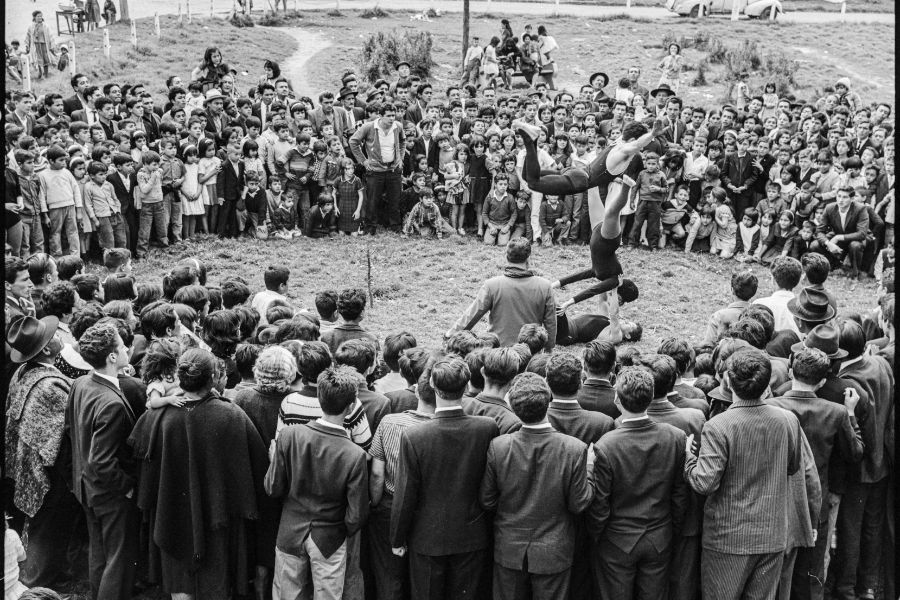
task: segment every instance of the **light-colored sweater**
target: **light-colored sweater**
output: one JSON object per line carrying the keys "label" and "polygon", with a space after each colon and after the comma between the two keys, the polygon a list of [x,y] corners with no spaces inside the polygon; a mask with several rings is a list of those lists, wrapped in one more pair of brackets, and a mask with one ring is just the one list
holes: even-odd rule
{"label": "light-colored sweater", "polygon": [[82,208],[82,199],[80,187],[77,181],[69,170],[65,169],[45,169],[39,173],[41,206],[46,205],[48,210],[70,207]]}

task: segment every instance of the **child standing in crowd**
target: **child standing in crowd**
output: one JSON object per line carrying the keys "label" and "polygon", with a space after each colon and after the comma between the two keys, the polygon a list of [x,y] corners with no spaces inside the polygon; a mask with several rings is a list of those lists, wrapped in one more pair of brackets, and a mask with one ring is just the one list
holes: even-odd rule
{"label": "child standing in crowd", "polygon": [[487,145],[485,139],[481,136],[474,136],[471,142],[472,154],[469,164],[469,196],[475,212],[478,235],[480,238],[484,233],[485,226],[482,213],[483,203],[491,188],[491,174],[487,165]]}
{"label": "child standing in crowd", "polygon": [[290,239],[303,235],[297,228],[296,208],[292,198],[288,197],[282,190],[282,182],[278,177],[272,177],[269,183],[270,187],[267,193],[267,216],[266,227],[269,235],[283,239]]}
{"label": "child standing in crowd", "polygon": [[259,239],[264,239],[268,237],[267,221],[268,199],[266,192],[262,187],[259,179],[255,172],[247,176],[243,198],[246,214],[245,213],[246,222],[243,227],[243,232],[249,236]]}
{"label": "child standing in crowd", "polygon": [[217,177],[222,168],[222,161],[215,154],[215,142],[208,138],[204,138],[199,141],[198,150],[199,159],[198,164],[199,184],[204,186],[203,196],[204,208],[205,213],[202,218],[202,226],[205,233],[212,234],[218,230],[219,206],[218,201],[219,195],[217,191]]}
{"label": "child standing in crowd", "polygon": [[178,359],[181,353],[178,342],[173,338],[159,338],[151,341],[148,346],[141,363],[140,371],[142,380],[146,385],[147,409],[158,409],[169,405],[180,407],[184,406],[184,399],[176,371]]}
{"label": "child standing in crowd", "polygon": [[516,207],[514,198],[508,191],[508,178],[506,174],[501,173],[494,177],[494,185],[483,205],[483,220],[485,224],[485,230],[483,236],[484,244],[505,246],[509,240],[516,218]]}
{"label": "child standing in crowd", "polygon": [[160,166],[160,157],[156,152],[148,151],[142,155],[142,166],[137,175],[137,185],[134,191],[135,207],[139,212],[139,229],[138,233],[136,258],[140,259],[146,257],[149,247],[151,228],[156,235],[159,244],[163,247],[168,247],[167,222],[164,207]]}
{"label": "child standing in crowd", "polygon": [[725,190],[719,187],[711,189],[709,193],[709,203],[715,207],[715,228],[712,236],[710,252],[719,256],[724,259],[730,258],[735,254],[736,240],[738,228],[730,201]]}
{"label": "child standing in crowd", "polygon": [[164,139],[159,142],[161,157],[160,169],[161,173],[161,181],[163,189],[165,220],[172,233],[171,239],[173,243],[181,242],[182,228],[181,203],[179,193],[180,188],[184,181],[185,175],[185,165],[177,156],[177,145],[173,139]]}
{"label": "child standing in crowd", "polygon": [[364,187],[361,180],[355,174],[355,164],[348,158],[340,159],[341,175],[335,185],[335,203],[339,211],[338,230],[345,235],[358,235],[362,210],[364,201]]}
{"label": "child standing in crowd", "polygon": [[82,207],[76,210],[77,219],[79,232],[80,252],[82,256],[86,256],[90,250],[91,235],[95,228],[94,221],[84,204],[85,185],[89,179],[88,179],[85,159],[77,157],[71,159],[69,163],[69,170],[78,183],[80,193],[82,197]]}
{"label": "child standing in crowd", "polygon": [[765,121],[768,117],[777,117],[777,107],[779,99],[776,89],[775,83],[770,81],[765,84],[764,91],[762,98],[762,110],[760,111],[758,116],[760,120]]}
{"label": "child standing in crowd", "polygon": [[773,229],[777,226],[776,222],[779,216],[773,211],[769,211],[760,215],[759,239],[760,241],[756,251],[750,259],[760,263],[762,255],[765,250],[767,245],[771,245],[774,240],[771,236],[774,232]]}
{"label": "child standing in crowd", "polygon": [[469,196],[466,184],[466,164],[468,157],[468,147],[464,144],[457,144],[453,158],[443,165],[442,171],[447,194],[447,203],[451,206],[450,225],[461,235],[466,235],[463,226],[464,206],[469,204]]}
{"label": "child standing in crowd", "polygon": [[120,204],[111,183],[106,181],[108,170],[107,166],[100,162],[92,161],[87,172],[90,179],[85,185],[83,202],[89,215],[91,216],[98,234],[100,247],[103,251],[114,248],[124,248],[126,244],[125,224],[122,218]]}
{"label": "child standing in crowd", "polygon": [[651,151],[644,156],[644,169],[638,176],[637,183],[639,198],[629,236],[629,244],[637,248],[640,244],[642,228],[646,222],[646,239],[651,250],[659,246],[660,238],[660,221],[662,214],[662,204],[668,193],[668,185],[665,177],[658,169],[659,156]]}
{"label": "child standing in crowd", "polygon": [[193,145],[189,145],[183,150],[184,172],[182,184],[178,189],[178,195],[181,205],[181,212],[183,224],[182,229],[183,236],[185,240],[195,239],[197,232],[197,220],[205,217],[204,199],[207,187],[200,183],[199,154],[197,147]]}
{"label": "child standing in crowd", "polygon": [[79,183],[67,167],[68,163],[66,151],[57,146],[51,146],[45,154],[50,167],[39,172],[41,208],[47,207],[50,222],[49,231],[49,248],[51,256],[58,257],[62,255],[61,235],[65,235],[68,246],[68,254],[80,255],[78,228],[76,210],[82,209],[82,198]]}

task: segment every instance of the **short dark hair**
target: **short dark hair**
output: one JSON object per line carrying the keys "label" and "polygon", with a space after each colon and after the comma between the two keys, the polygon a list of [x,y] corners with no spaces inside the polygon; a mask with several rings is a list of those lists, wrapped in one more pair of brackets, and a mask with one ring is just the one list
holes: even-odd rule
{"label": "short dark hair", "polygon": [[827,258],[821,254],[816,252],[807,252],[801,258],[801,264],[804,272],[809,283],[813,285],[820,285],[825,282],[830,272],[831,268],[830,264]]}
{"label": "short dark hair", "polygon": [[583,359],[586,370],[595,374],[609,374],[613,369],[616,362],[616,350],[614,344],[604,341],[593,341],[585,346],[583,354]]}
{"label": "short dark hair", "polygon": [[542,325],[534,323],[525,323],[521,328],[518,334],[516,342],[525,343],[531,351],[532,355],[536,355],[543,350],[549,338],[546,328]]}
{"label": "short dark hair", "polygon": [[166,337],[168,328],[174,329],[178,320],[178,318],[171,304],[161,301],[156,301],[144,307],[140,314],[140,323],[141,331],[148,341],[154,337]]}
{"label": "short dark hair", "polygon": [[56,264],[54,260],[48,253],[39,252],[29,256],[26,261],[30,279],[34,285],[41,285],[45,276],[51,272],[51,267]]}
{"label": "short dark hair", "polygon": [[210,300],[209,292],[204,286],[197,284],[192,284],[178,289],[173,296],[173,302],[184,304],[193,308],[199,315]]}
{"label": "short dark hair", "polygon": [[99,321],[105,316],[100,306],[96,303],[90,302],[82,306],[75,314],[69,325],[72,334],[78,341],[85,331]]}
{"label": "short dark hair", "polygon": [[28,265],[24,260],[19,257],[13,256],[6,256],[5,261],[5,282],[12,284],[14,283],[19,272],[30,270],[29,269]]}
{"label": "short dark hair", "polygon": [[290,275],[290,271],[287,267],[281,266],[273,265],[268,267],[263,276],[265,285],[268,290],[276,291],[282,284],[287,284]]}
{"label": "short dark hair", "polygon": [[334,355],[334,360],[337,365],[346,365],[355,368],[360,374],[364,374],[371,368],[374,363],[376,355],[376,348],[374,343],[367,339],[357,338],[348,340],[340,344]]}
{"label": "short dark hair", "polygon": [[848,359],[853,359],[862,355],[865,349],[866,341],[865,333],[863,327],[857,322],[849,318],[841,318],[839,322],[840,331],[839,348],[848,352]]}
{"label": "short dark hair", "polygon": [[224,308],[229,309],[245,303],[249,298],[251,294],[249,286],[242,282],[232,279],[224,281],[221,285],[222,303]]}
{"label": "short dark hair", "polygon": [[83,272],[84,267],[84,263],[80,256],[74,255],[64,255],[56,259],[57,269],[57,275],[60,280],[70,280],[75,275]]}
{"label": "short dark hair", "polygon": [[668,395],[674,388],[674,383],[678,375],[676,363],[672,357],[666,354],[643,354],[637,360],[638,366],[646,368],[653,378],[653,394],[654,398],[662,398]]}
{"label": "short dark hair", "polygon": [[455,355],[448,355],[435,361],[431,374],[431,383],[437,393],[448,400],[459,400],[465,391],[471,372],[463,359]]}
{"label": "short dark hair", "polygon": [[671,338],[666,338],[661,341],[657,351],[660,354],[670,356],[675,362],[678,375],[683,375],[690,368],[695,356],[694,350],[686,340],[682,338],[669,337]]}
{"label": "short dark hair", "polygon": [[304,381],[312,383],[317,381],[320,374],[332,365],[332,357],[328,347],[324,342],[318,341],[303,343],[296,357],[298,373]]}
{"label": "short dark hair", "polygon": [[41,295],[42,307],[45,314],[56,317],[60,319],[65,315],[73,312],[76,303],[77,293],[73,283],[66,281],[58,281],[44,290]]}
{"label": "short dark hair", "polygon": [[346,409],[354,403],[357,397],[357,390],[362,376],[352,368],[345,366],[336,366],[325,369],[317,378],[317,394],[320,405],[324,414],[331,416],[342,414]]}
{"label": "short dark hair", "polygon": [[531,254],[531,242],[524,237],[518,237],[509,241],[506,248],[506,257],[508,262],[517,264],[526,262]]}
{"label": "short dark hair", "polygon": [[360,289],[352,288],[354,289],[346,289],[341,291],[337,301],[337,309],[341,317],[346,321],[355,320],[359,318],[366,306],[366,295],[364,291]]}
{"label": "short dark hair", "polygon": [[134,278],[123,273],[117,273],[108,276],[103,282],[102,285],[104,292],[104,301],[108,302],[116,300],[134,300],[136,296]]}
{"label": "short dark hair", "polygon": [[576,394],[581,386],[582,364],[580,359],[572,353],[551,354],[546,365],[546,379],[553,396],[572,396]]}
{"label": "short dark hair", "polygon": [[510,387],[509,394],[509,403],[516,416],[525,424],[532,424],[540,422],[546,415],[549,404],[552,399],[552,393],[547,381],[535,373],[523,373],[516,376]]}
{"label": "short dark hair", "polygon": [[739,319],[749,319],[755,321],[761,325],[766,339],[766,344],[773,339],[775,332],[775,323],[774,316],[770,308],[762,304],[752,304],[743,310],[739,316]]}
{"label": "short dark hair", "polygon": [[787,256],[780,256],[773,260],[771,267],[771,273],[776,283],[780,289],[791,290],[795,288],[799,283],[803,273],[801,264],[797,259]]}
{"label": "short dark hair", "polygon": [[743,301],[749,301],[758,292],[758,279],[751,271],[742,271],[741,272],[733,273],[731,279],[731,287],[732,291],[737,298]]}
{"label": "short dark hair", "polygon": [[481,370],[484,364],[484,354],[487,349],[479,347],[468,353],[464,358],[470,373],[470,377],[469,382],[472,388],[478,390],[482,390],[485,385],[485,380]]}
{"label": "short dark hair", "polygon": [[393,371],[399,371],[400,367],[399,362],[400,357],[405,350],[415,347],[417,344],[416,338],[409,332],[403,331],[397,333],[389,334],[385,339],[382,354],[385,364]]}
{"label": "short dark hair", "polygon": [[815,348],[805,347],[793,355],[791,362],[792,378],[801,383],[809,385],[814,385],[826,378],[831,368],[831,361],[824,352]]}
{"label": "short dark hair", "polygon": [[481,347],[480,339],[470,330],[460,330],[455,332],[445,341],[444,350],[449,354],[455,354],[461,357],[465,357],[475,349]]}
{"label": "short dark hair", "polygon": [[770,359],[763,351],[754,348],[739,351],[732,354],[727,360],[726,369],[731,390],[738,398],[746,400],[756,400],[761,398],[770,382],[772,369]]}
{"label": "short dark hair", "polygon": [[108,355],[117,352],[117,343],[120,338],[116,327],[109,323],[96,323],[85,330],[78,340],[78,349],[81,356],[88,364],[95,368],[101,368],[105,365]]}
{"label": "short dark hair", "polygon": [[482,368],[485,379],[496,385],[503,386],[510,382],[520,371],[520,360],[518,354],[510,347],[482,350],[482,360],[483,364]]}
{"label": "short dark hair", "polygon": [[725,335],[735,339],[741,339],[747,342],[753,347],[757,349],[764,350],[768,341],[765,335],[765,331],[762,325],[756,320],[752,318],[741,318],[729,326]]}
{"label": "short dark hair", "polygon": [[234,359],[237,371],[242,379],[252,379],[254,375],[253,370],[255,363],[263,348],[261,345],[250,343],[239,343],[235,350]]}
{"label": "short dark hair", "polygon": [[653,378],[648,369],[641,367],[626,367],[617,374],[615,386],[616,394],[622,407],[627,411],[633,413],[640,413],[646,410],[654,398],[654,383]]}
{"label": "short dark hair", "polygon": [[82,273],[72,277],[70,281],[75,287],[80,298],[88,302],[92,301],[101,288],[101,283],[99,277],[95,274],[90,273],[86,274]]}
{"label": "short dark hair", "polygon": [[325,290],[317,293],[314,300],[316,309],[321,318],[331,318],[337,309],[337,300],[338,296],[336,292],[331,290]]}
{"label": "short dark hair", "polygon": [[274,336],[271,341],[274,343],[279,343],[289,340],[295,340],[307,342],[318,340],[320,336],[320,331],[318,325],[312,321],[299,315],[295,315],[289,319],[284,320],[278,325]]}
{"label": "short dark hair", "polygon": [[546,378],[547,372],[547,368],[550,358],[555,355],[544,353],[543,352],[531,357],[527,362],[522,372],[527,372],[534,373]]}
{"label": "short dark hair", "polygon": [[409,386],[415,385],[424,371],[432,355],[427,349],[419,347],[412,347],[401,351],[398,361],[399,372]]}

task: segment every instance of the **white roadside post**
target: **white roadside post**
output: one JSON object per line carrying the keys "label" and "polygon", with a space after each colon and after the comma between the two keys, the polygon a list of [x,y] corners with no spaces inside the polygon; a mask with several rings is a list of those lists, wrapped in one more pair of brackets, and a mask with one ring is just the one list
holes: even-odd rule
{"label": "white roadside post", "polygon": [[188,24],[192,23],[192,19],[191,8],[190,0],[186,0],[186,8],[187,20]]}
{"label": "white roadside post", "polygon": [[161,32],[160,21],[158,13],[154,13],[154,21],[155,33],[158,38],[162,37],[161,36]]}
{"label": "white roadside post", "polygon": [[130,32],[131,38],[131,43],[133,48],[137,49],[137,40],[136,25],[134,19],[131,19],[130,23],[131,33]]}
{"label": "white roadside post", "polygon": [[178,5],[177,22],[179,26],[183,26],[182,8],[181,3],[179,0]]}
{"label": "white roadside post", "polygon": [[845,1],[841,3],[841,19],[843,23],[846,19],[846,1]]}
{"label": "white roadside post", "polygon": [[31,66],[29,57],[26,53],[21,56],[22,64],[23,83],[26,91],[31,91],[32,87]]}
{"label": "white roadside post", "polygon": [[109,27],[104,28],[104,34],[103,45],[104,55],[106,59],[110,59],[111,53],[111,46],[109,36]]}
{"label": "white roadside post", "polygon": [[73,76],[77,73],[76,64],[76,48],[75,37],[73,33],[72,39],[70,57],[69,65],[70,67],[70,71]]}
{"label": "white roadside post", "polygon": [[733,0],[732,6],[731,19],[732,21],[736,21],[738,20],[739,12],[739,6],[738,4],[739,0]]}

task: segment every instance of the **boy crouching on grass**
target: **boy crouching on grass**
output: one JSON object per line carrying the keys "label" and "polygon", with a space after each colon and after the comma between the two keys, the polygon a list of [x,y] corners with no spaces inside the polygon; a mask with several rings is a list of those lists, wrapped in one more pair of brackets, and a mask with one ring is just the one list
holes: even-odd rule
{"label": "boy crouching on grass", "polygon": [[296,211],[293,199],[283,192],[281,179],[273,176],[268,183],[270,187],[266,195],[267,201],[267,217],[265,221],[270,236],[288,240],[293,238],[302,236],[302,232],[297,227]]}
{"label": "boy crouching on grass", "polygon": [[443,235],[455,233],[452,227],[442,217],[437,205],[434,201],[434,195],[431,189],[426,187],[420,193],[420,198],[408,215],[404,224],[401,237],[407,238],[412,231],[424,237],[428,237],[435,232],[437,239],[442,239]]}
{"label": "boy crouching on grass", "polygon": [[494,186],[483,203],[483,219],[486,223],[483,240],[485,244],[505,246],[510,238],[511,232],[516,220],[517,210],[515,201],[508,191],[509,179],[505,173],[498,173],[494,178]]}
{"label": "boy crouching on grass", "polygon": [[331,191],[324,191],[319,194],[316,205],[310,208],[305,223],[305,234],[311,238],[322,238],[326,237],[333,238],[336,236],[337,226],[337,212],[335,206],[333,197]]}

